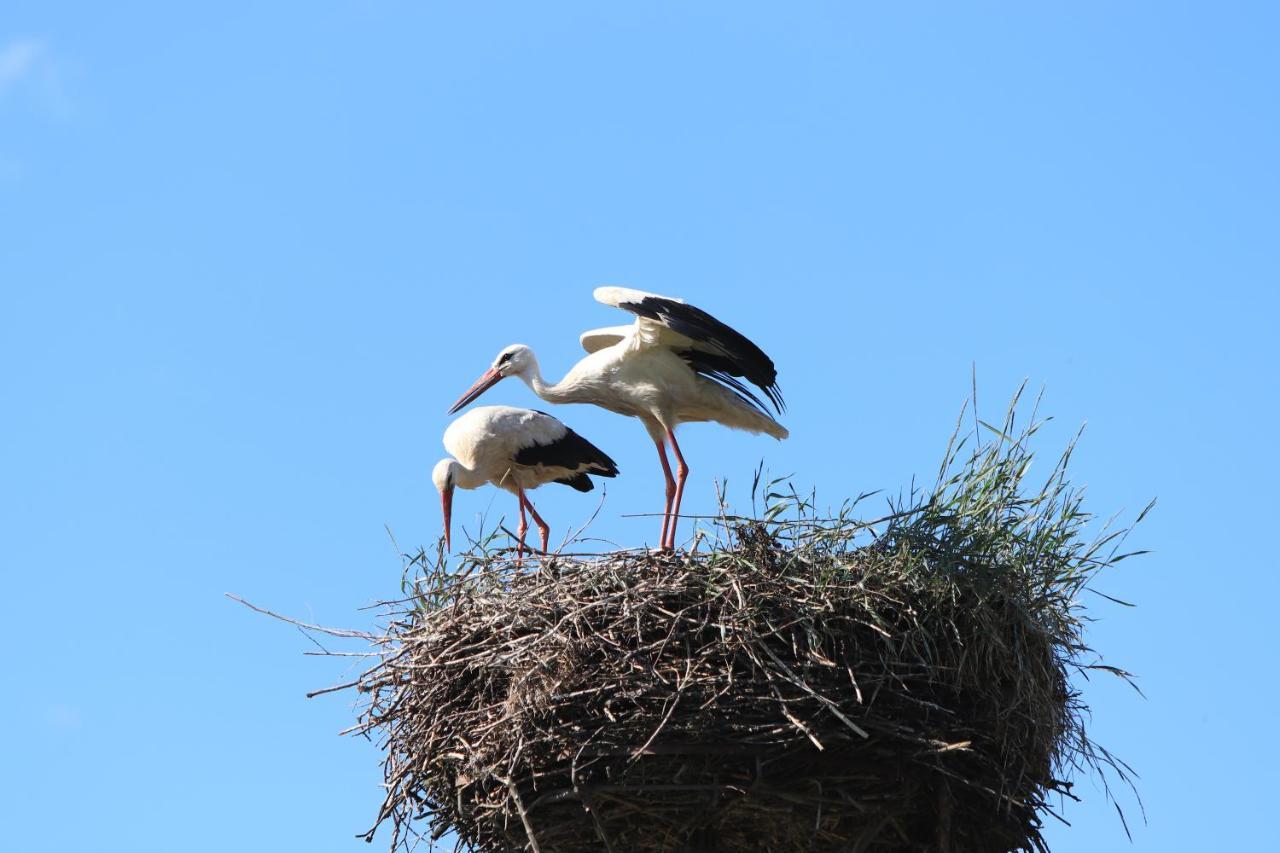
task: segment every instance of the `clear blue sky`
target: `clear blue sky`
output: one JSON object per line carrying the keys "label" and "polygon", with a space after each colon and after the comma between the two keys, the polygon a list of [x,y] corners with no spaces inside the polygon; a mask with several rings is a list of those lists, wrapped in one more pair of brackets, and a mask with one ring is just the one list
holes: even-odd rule
{"label": "clear blue sky", "polygon": [[[1051,838],[1057,850],[1244,850],[1272,831],[1277,746],[1275,520],[1280,163],[1276,6],[1263,3],[850,4],[670,3],[429,3],[223,4],[10,2],[0,18],[0,625],[6,655],[0,807],[6,849],[29,851],[355,851],[379,800],[376,749],[334,734],[351,721],[351,697],[302,698],[350,673],[291,630],[226,601],[227,590],[299,617],[356,628],[370,624],[360,607],[396,592],[401,568],[383,525],[407,548],[439,536],[438,504],[428,478],[449,404],[507,342],[533,344],[550,376],[578,358],[578,331],[626,319],[590,301],[591,288],[612,282],[685,297],[745,331],[775,357],[790,406],[788,443],[694,425],[683,434],[693,472],[687,510],[711,509],[715,476],[739,499],[758,459],[830,500],[932,474],[976,363],[986,410],[994,412],[1022,378],[1047,385],[1046,455],[1088,420],[1074,472],[1100,514],[1162,502],[1132,543],[1157,550],[1101,584],[1139,608],[1098,607],[1091,639],[1113,662],[1139,672],[1147,700],[1106,680],[1087,685],[1095,736],[1138,768],[1149,817],[1128,848],[1112,808],[1088,779]],[[654,540],[656,523],[619,516],[661,508],[655,453],[638,424],[586,407],[557,411],[622,465],[597,530],[629,545]],[[557,528],[583,520],[594,500],[545,489],[539,507]],[[511,511],[506,495],[460,493],[458,519]],[[509,381],[486,400],[530,405],[531,394]]]}

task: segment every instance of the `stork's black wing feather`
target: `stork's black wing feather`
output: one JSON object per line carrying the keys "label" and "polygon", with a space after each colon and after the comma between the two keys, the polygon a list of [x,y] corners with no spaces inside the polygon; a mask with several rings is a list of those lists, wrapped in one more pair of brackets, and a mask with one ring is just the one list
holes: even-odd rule
{"label": "stork's black wing feather", "polygon": [[786,409],[777,380],[777,373],[773,361],[754,343],[738,332],[697,307],[678,301],[657,296],[646,296],[638,301],[620,302],[619,307],[656,322],[709,348],[711,352],[691,349],[679,353],[694,370],[719,382],[737,393],[745,400],[763,409],[763,404],[734,377],[742,377],[762,390],[779,415]]}
{"label": "stork's black wing feather", "polygon": [[[549,443],[531,445],[520,450],[515,455],[514,460],[518,465],[559,467],[578,472],[582,475],[591,474],[606,477],[615,477],[619,473],[615,462],[606,454],[590,442],[566,426],[564,435]],[[578,488],[574,483],[568,483]],[[576,475],[571,479],[577,480]]]}
{"label": "stork's black wing feather", "polygon": [[765,405],[754,392],[736,377],[741,376],[731,361],[725,357],[701,350],[690,348],[676,352],[690,367],[696,374],[713,381],[728,389],[744,402],[762,413],[771,417]]}

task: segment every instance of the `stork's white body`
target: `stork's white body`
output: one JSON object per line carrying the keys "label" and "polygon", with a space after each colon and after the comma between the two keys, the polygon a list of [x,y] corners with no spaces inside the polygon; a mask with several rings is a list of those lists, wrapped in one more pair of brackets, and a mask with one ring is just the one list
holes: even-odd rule
{"label": "stork's white body", "polygon": [[713,421],[735,429],[768,434],[781,440],[789,436],[786,428],[727,389],[696,374],[671,346],[647,343],[640,335],[632,333],[584,357],[555,385],[546,385],[535,360],[526,382],[542,399],[556,403],[590,403],[616,413],[639,418],[655,441],[663,441],[667,431],[682,423]]}
{"label": "stork's white body", "polygon": [[517,462],[516,457],[521,451],[533,446],[549,445],[564,438],[569,431],[565,424],[553,417],[536,411],[503,406],[487,406],[471,409],[451,423],[443,435],[442,442],[446,450],[460,464],[455,470],[456,486],[471,490],[487,483],[514,493],[536,488],[544,484],[576,475],[579,471],[562,466],[526,465]]}
{"label": "stork's white body", "polygon": [[[739,378],[757,386],[780,413],[782,404],[773,363],[755,344],[705,312],[676,299],[619,287],[602,287],[593,292],[597,301],[635,313],[634,324],[588,331],[580,339],[588,354],[554,385],[544,382],[536,357],[528,347],[517,344],[504,349],[487,372],[450,409],[456,412],[506,376],[519,376],[540,398],[553,403],[588,403],[641,420],[658,449],[668,489],[662,534],[662,548],[673,548],[676,523],[688,470],[673,432],[679,423],[714,421],[730,427],[784,439],[789,432],[765,410],[765,405]],[[669,442],[678,462],[678,478],[673,477],[665,448]]]}

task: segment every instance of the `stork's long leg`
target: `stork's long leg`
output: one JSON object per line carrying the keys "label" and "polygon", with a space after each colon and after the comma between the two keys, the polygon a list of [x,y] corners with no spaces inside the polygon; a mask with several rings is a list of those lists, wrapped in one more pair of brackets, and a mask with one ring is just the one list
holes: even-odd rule
{"label": "stork's long leg", "polygon": [[519,504],[518,546],[517,553],[517,564],[521,564],[525,547],[525,537],[528,527],[525,510],[527,503],[523,489],[518,489],[517,492]]}
{"label": "stork's long leg", "polygon": [[542,551],[544,555],[548,552],[549,538],[549,527],[538,513],[530,500],[521,491],[521,498],[524,504],[527,508],[539,530],[542,546]]}
{"label": "stork's long leg", "polygon": [[677,478],[674,502],[671,512],[671,522],[668,534],[668,540],[665,547],[671,550],[675,550],[676,529],[678,522],[685,484],[688,476],[689,471],[679,447],[672,429],[668,428],[666,434],[677,460]]}
{"label": "stork's long leg", "polygon": [[673,500],[676,493],[676,485],[667,455],[664,443],[660,440],[655,442],[658,451],[664,474],[666,486],[666,501],[664,507],[663,522],[660,543],[660,549],[665,550],[667,547],[668,529],[672,522],[671,513]]}

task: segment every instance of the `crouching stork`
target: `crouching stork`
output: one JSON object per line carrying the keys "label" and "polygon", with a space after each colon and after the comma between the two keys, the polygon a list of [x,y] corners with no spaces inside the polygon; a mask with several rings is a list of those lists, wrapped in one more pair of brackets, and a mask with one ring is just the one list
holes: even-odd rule
{"label": "crouching stork", "polygon": [[441,496],[446,547],[451,549],[451,513],[454,488],[474,489],[489,483],[515,494],[519,500],[518,559],[523,557],[527,528],[526,509],[540,531],[543,554],[548,551],[549,528],[527,497],[526,492],[549,482],[562,483],[584,493],[595,487],[589,475],[614,478],[620,472],[611,458],[556,418],[538,411],[501,406],[474,408],[450,424],[443,436],[444,447],[452,457],[440,460],[433,470],[432,479]]}

